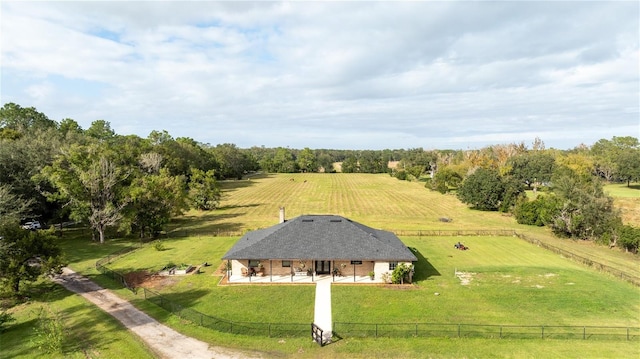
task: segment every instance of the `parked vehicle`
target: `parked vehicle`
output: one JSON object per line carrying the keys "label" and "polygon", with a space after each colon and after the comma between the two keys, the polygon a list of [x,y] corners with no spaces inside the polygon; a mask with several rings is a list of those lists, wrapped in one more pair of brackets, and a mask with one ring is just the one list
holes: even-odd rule
{"label": "parked vehicle", "polygon": [[38,221],[29,221],[31,222],[26,222],[21,226],[23,229],[30,230],[37,230],[42,228],[41,223]]}

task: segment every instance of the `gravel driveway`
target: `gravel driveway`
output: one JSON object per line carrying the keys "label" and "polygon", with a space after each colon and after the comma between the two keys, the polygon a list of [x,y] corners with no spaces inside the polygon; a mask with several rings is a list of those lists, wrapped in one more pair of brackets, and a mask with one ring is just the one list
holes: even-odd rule
{"label": "gravel driveway", "polygon": [[151,350],[157,354],[159,358],[175,359],[185,359],[189,358],[206,359],[214,358],[219,359],[229,359],[260,358],[261,356],[255,353],[241,352],[219,347],[211,347],[207,343],[185,336],[166,326],[161,324],[129,303],[107,290],[102,288],[95,283],[68,268],[64,268],[63,273],[52,279],[67,289],[80,295],[114,317],[130,330],[142,339]]}

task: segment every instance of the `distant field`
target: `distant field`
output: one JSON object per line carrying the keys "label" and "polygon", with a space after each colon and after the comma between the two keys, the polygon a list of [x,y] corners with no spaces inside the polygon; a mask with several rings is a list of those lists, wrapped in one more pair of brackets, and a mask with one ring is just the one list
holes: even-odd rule
{"label": "distant field", "polygon": [[607,185],[603,188],[610,196],[614,198],[614,203],[620,210],[624,223],[637,227],[640,227],[640,184],[635,183],[628,187],[625,182],[622,184],[613,184]]}
{"label": "distant field", "polygon": [[[278,223],[279,207],[285,207],[287,219],[306,214],[330,214],[341,215],[376,228],[391,229],[498,229],[515,227],[511,217],[470,210],[453,195],[445,195],[425,189],[422,182],[400,181],[386,174],[337,174],[272,174],[248,180],[222,182],[223,196],[220,209],[210,214],[191,212],[171,228],[184,228],[203,232],[221,230],[240,231],[265,227]],[[442,217],[452,218],[454,222],[446,223],[438,221]]]}

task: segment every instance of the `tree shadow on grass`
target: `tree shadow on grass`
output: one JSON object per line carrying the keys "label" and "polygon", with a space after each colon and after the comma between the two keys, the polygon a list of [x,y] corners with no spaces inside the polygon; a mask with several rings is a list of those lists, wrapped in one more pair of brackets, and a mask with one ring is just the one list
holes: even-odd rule
{"label": "tree shadow on grass", "polygon": [[412,247],[411,249],[414,254],[418,259],[418,261],[415,266],[415,272],[413,278],[414,282],[418,282],[420,281],[427,280],[431,277],[436,276],[441,276],[441,274],[417,249]]}
{"label": "tree shadow on grass", "polygon": [[235,222],[226,222],[220,223],[220,221],[234,218],[245,215],[245,213],[228,213],[222,214],[215,212],[206,214],[199,216],[186,216],[172,220],[170,228],[163,237],[186,237],[196,235],[212,235],[237,234],[242,230],[244,224]]}

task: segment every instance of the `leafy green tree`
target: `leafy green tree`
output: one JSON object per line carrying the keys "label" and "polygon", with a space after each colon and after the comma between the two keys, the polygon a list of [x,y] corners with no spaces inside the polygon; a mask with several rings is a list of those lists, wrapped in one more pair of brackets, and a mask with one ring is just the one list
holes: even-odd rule
{"label": "leafy green tree", "polygon": [[201,210],[213,210],[218,207],[221,196],[221,191],[214,174],[214,170],[207,171],[207,172],[194,168],[192,170],[189,185],[189,199],[190,197],[192,207]]}
{"label": "leafy green tree", "polygon": [[448,192],[452,188],[457,188],[462,181],[462,176],[458,173],[449,167],[445,167],[438,170],[435,174],[433,179],[430,184],[431,188],[432,189],[444,194]]}
{"label": "leafy green tree", "polygon": [[51,230],[30,231],[21,229],[16,223],[0,225],[0,280],[15,294],[19,293],[21,283],[35,281],[39,277],[59,273],[64,264],[61,250],[56,243],[56,239]]}
{"label": "leafy green tree", "polygon": [[629,149],[620,153],[617,158],[618,170],[618,177],[622,180],[626,181],[629,188],[631,181],[640,181],[640,149]]}
{"label": "leafy green tree", "polygon": [[51,163],[54,157],[60,150],[61,142],[55,129],[35,130],[28,136],[24,136],[14,140],[0,140],[0,183],[11,186],[11,193],[30,203],[30,213],[46,220],[55,210],[55,205],[49,204],[41,192],[49,190],[46,182],[34,180],[34,176],[40,174],[42,168]]}
{"label": "leafy green tree", "polygon": [[117,225],[123,216],[123,210],[128,201],[123,190],[125,180],[132,170],[117,165],[112,159],[113,155],[108,149],[93,144],[89,146],[73,145],[65,150],[55,160],[52,165],[45,168],[42,173],[57,189],[57,193],[49,193],[50,200],[64,200],[71,208],[71,218],[80,221],[88,220],[90,225],[98,234],[100,243],[104,243],[104,233],[107,228]]}
{"label": "leafy green tree", "polygon": [[12,193],[10,185],[4,184],[0,184],[0,225],[3,223],[18,223],[21,219],[26,217],[31,214],[31,205],[32,200],[28,199],[24,199],[20,196]]}
{"label": "leafy green tree", "polygon": [[323,169],[325,173],[327,173],[334,172],[333,163],[334,162],[332,156],[327,153],[321,152],[317,157],[317,165]]}
{"label": "leafy green tree", "polygon": [[234,144],[227,144],[218,145],[214,148],[211,149],[216,162],[218,170],[216,173],[220,178],[227,179],[233,178],[238,180],[242,178],[245,173],[251,170],[255,166],[252,166],[251,161],[247,155],[243,152]]}
{"label": "leafy green tree", "polygon": [[71,134],[75,134],[77,135],[82,134],[85,132],[84,131],[81,127],[75,120],[68,118],[66,118],[61,121],[59,125],[59,132],[65,137]]}
{"label": "leafy green tree", "polygon": [[292,173],[297,172],[298,168],[293,153],[290,149],[279,147],[276,151],[272,161],[272,170],[277,173]]}
{"label": "leafy green tree", "polygon": [[140,175],[134,179],[129,187],[128,193],[129,203],[126,210],[126,214],[124,222],[139,232],[141,238],[148,236],[155,239],[159,233],[165,229],[172,216],[179,215],[186,207],[186,198],[184,177],[180,176],[171,176],[167,168],[162,168],[157,173],[145,174]]}
{"label": "leafy green tree", "polygon": [[361,151],[358,160],[358,171],[362,173],[383,173],[387,172],[388,161],[384,159],[383,155],[381,151],[375,151],[368,150],[364,151]]}
{"label": "leafy green tree", "polygon": [[621,247],[630,252],[637,253],[640,246],[640,228],[632,227],[634,226],[625,225],[621,226],[619,236],[618,243]]}
{"label": "leafy green tree", "polygon": [[98,140],[104,141],[108,141],[116,136],[115,131],[111,127],[110,122],[103,120],[97,120],[92,122],[91,126],[85,131],[85,134]]}
{"label": "leafy green tree", "polygon": [[615,229],[620,221],[619,216],[613,205],[613,199],[604,193],[600,181],[596,178],[581,178],[568,171],[561,171],[558,175],[554,176],[552,190],[554,195],[557,196],[559,205],[555,213],[551,214],[547,224],[555,234],[559,236],[593,240]]}
{"label": "leafy green tree", "polygon": [[490,211],[496,210],[499,208],[503,198],[505,188],[500,175],[497,170],[492,169],[478,168],[475,172],[466,178],[458,189],[457,196],[462,202],[470,205],[475,209]]}
{"label": "leafy green tree", "polygon": [[[625,156],[625,153],[632,152],[640,150],[640,144],[638,139],[630,136],[620,137],[615,136],[610,140],[602,139],[596,142],[591,148],[591,152],[595,159],[595,166],[596,173],[607,181],[612,181],[618,178],[625,180],[630,175],[629,171],[630,167],[626,160],[634,158],[635,155]],[[624,166],[623,173],[620,172],[622,164]],[[631,175],[635,170],[631,169]]]}
{"label": "leafy green tree", "polygon": [[355,156],[351,154],[351,156],[346,157],[342,163],[342,172],[345,173],[355,173],[359,172],[359,167],[358,162]]}
{"label": "leafy green tree", "polygon": [[305,172],[316,172],[318,166],[316,160],[316,155],[312,150],[306,147],[298,154],[297,160],[297,164],[300,171]]}
{"label": "leafy green tree", "polygon": [[521,197],[514,208],[513,212],[516,219],[519,224],[542,226],[553,221],[553,216],[559,211],[561,204],[557,197],[553,195],[539,195],[535,200],[531,201],[525,197]]}
{"label": "leafy green tree", "polygon": [[39,112],[33,107],[24,108],[14,103],[6,103],[0,110],[0,129],[10,129],[24,134],[36,130],[44,130],[52,128],[55,129],[57,126],[55,121],[51,120],[45,115],[43,113]]}
{"label": "leafy green tree", "polygon": [[508,160],[508,163],[511,168],[510,174],[515,178],[527,185],[529,189],[537,183],[542,183],[549,182],[553,173],[555,164],[555,158],[550,154],[538,151],[529,152],[512,157]]}
{"label": "leafy green tree", "polygon": [[516,205],[516,204],[521,198],[526,197],[523,185],[520,180],[516,179],[511,176],[502,176],[501,178],[503,185],[504,190],[502,196],[501,203],[500,201],[499,211],[504,212],[510,212]]}

